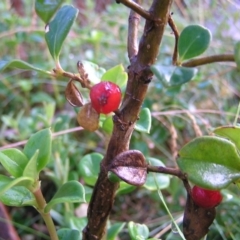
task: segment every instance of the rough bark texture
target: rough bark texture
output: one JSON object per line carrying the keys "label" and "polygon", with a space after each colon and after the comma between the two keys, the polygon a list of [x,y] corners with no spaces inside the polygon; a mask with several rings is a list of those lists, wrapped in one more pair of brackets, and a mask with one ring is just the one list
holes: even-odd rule
{"label": "rough bark texture", "polygon": [[[158,53],[165,26],[168,20],[169,13],[172,0],[154,0],[149,10],[153,20],[147,20],[145,25],[144,32],[140,41],[137,55],[130,58],[131,63],[128,69],[128,82],[125,96],[122,105],[118,114],[113,117],[114,125],[113,133],[108,146],[106,154],[102,162],[101,169],[97,182],[95,186],[88,210],[88,223],[83,232],[83,239],[102,239],[105,232],[106,223],[112,208],[116,191],[118,187],[118,183],[113,183],[109,181],[107,176],[109,168],[115,156],[124,151],[128,150],[131,136],[134,129],[135,122],[137,121],[141,106],[145,97],[149,82],[152,76],[149,66],[153,64],[156,60]],[[133,38],[133,44],[135,41]]]}

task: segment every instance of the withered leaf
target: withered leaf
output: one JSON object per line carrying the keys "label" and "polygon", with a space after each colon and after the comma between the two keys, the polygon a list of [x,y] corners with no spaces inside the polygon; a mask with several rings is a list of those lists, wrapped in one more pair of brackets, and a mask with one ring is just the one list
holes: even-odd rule
{"label": "withered leaf", "polygon": [[77,120],[80,126],[81,126],[85,129],[90,131],[94,131],[98,129],[99,125],[99,115],[92,106],[91,103],[87,103],[81,108],[77,116]]}
{"label": "withered leaf", "polygon": [[187,240],[199,240],[203,238],[207,233],[209,229],[210,226],[214,220],[216,213],[216,212],[215,208],[212,208],[208,209],[197,206],[193,201],[189,193],[188,195],[186,205],[184,213],[183,226],[183,233]]}
{"label": "withered leaf", "polygon": [[83,106],[83,99],[82,95],[74,83],[72,79],[68,82],[66,89],[65,90],[65,96],[67,100],[71,105],[75,107],[79,107]]}
{"label": "withered leaf", "polygon": [[128,183],[135,186],[140,186],[144,184],[146,180],[147,174],[147,166],[145,158],[141,152],[137,150],[129,150],[122,153],[121,153],[115,157],[112,164],[110,168],[110,171],[116,174],[119,178]]}

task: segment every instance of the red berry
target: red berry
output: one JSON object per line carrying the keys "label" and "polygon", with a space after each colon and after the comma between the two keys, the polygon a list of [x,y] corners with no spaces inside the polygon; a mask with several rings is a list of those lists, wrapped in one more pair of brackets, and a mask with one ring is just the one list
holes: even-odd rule
{"label": "red berry", "polygon": [[220,204],[222,200],[222,196],[220,192],[221,191],[213,190],[209,190],[201,188],[197,186],[194,186],[192,190],[192,198],[194,202],[194,203],[203,208],[211,208],[215,207],[219,204]]}
{"label": "red berry", "polygon": [[99,113],[102,113],[107,114],[118,109],[119,105],[121,101],[121,91],[119,87],[115,84],[111,82],[105,81],[103,81],[93,86],[90,91],[90,97],[93,108]]}

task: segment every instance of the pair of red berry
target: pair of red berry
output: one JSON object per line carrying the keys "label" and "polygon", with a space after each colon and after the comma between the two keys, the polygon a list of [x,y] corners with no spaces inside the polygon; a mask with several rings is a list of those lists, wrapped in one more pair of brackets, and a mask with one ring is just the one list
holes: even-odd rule
{"label": "pair of red berry", "polygon": [[215,207],[220,204],[222,200],[222,196],[220,192],[216,190],[212,190],[204,189],[200,187],[196,186],[195,185],[192,189],[192,198],[194,202],[194,203],[203,208],[211,208]]}
{"label": "pair of red berry", "polygon": [[121,100],[121,91],[119,87],[115,83],[107,81],[103,81],[93,86],[90,91],[90,96],[92,107],[99,113],[107,114],[116,110],[117,110],[120,104]]}

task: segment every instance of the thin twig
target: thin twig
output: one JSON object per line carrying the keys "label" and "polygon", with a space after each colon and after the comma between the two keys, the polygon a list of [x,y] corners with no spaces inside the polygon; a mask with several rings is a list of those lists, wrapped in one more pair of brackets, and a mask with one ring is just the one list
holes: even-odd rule
{"label": "thin twig", "polygon": [[222,54],[218,55],[214,55],[206,57],[198,58],[187,61],[182,63],[182,66],[187,67],[194,67],[208,64],[218,62],[235,62],[234,55],[232,54]]}
{"label": "thin twig", "polygon": [[[52,136],[55,137],[66,134],[74,132],[83,130],[83,128],[81,127],[77,127],[73,128],[61,131],[55,133],[54,132]],[[21,146],[26,144],[27,142],[27,140],[22,141],[18,142],[11,144],[10,144],[0,147],[0,150],[8,148],[13,148]]]}
{"label": "thin twig", "polygon": [[173,55],[172,59],[172,63],[173,65],[177,65],[178,59],[178,45],[179,33],[177,28],[170,14],[169,16],[168,23],[172,30],[174,34],[175,38],[175,43]]}
{"label": "thin twig", "polygon": [[118,0],[118,2],[123,4],[134,11],[147,20],[153,20],[151,14],[147,11],[144,9],[139,5],[133,1],[131,0]]}
{"label": "thin twig", "polygon": [[[138,49],[138,28],[140,20],[140,15],[133,10],[132,9],[129,16],[129,20],[128,37],[128,55],[130,62],[133,57],[137,55]],[[136,3],[139,3],[141,1],[137,0],[136,1]]]}

